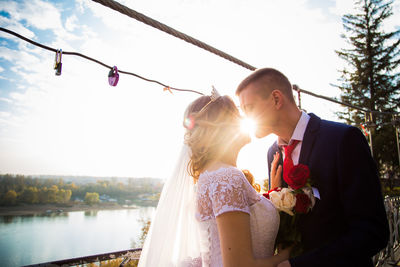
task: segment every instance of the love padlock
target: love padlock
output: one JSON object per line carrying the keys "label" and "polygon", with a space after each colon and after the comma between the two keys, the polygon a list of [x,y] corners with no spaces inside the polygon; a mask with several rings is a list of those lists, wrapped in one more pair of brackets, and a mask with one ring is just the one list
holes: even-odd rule
{"label": "love padlock", "polygon": [[58,76],[60,76],[62,72],[62,63],[60,63],[62,62],[58,63],[56,71],[55,75],[56,74]]}
{"label": "love padlock", "polygon": [[108,81],[110,86],[116,86],[119,80],[119,76],[117,67],[115,65],[110,71],[108,75]]}
{"label": "love padlock", "polygon": [[56,51],[55,60],[54,69],[56,70],[55,75],[60,76],[62,72],[62,61],[61,63],[62,57],[62,51],[61,49]]}

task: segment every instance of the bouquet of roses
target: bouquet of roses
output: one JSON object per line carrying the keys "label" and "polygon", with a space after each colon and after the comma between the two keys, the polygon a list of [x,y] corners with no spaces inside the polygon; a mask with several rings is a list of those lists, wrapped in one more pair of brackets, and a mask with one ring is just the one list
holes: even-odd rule
{"label": "bouquet of roses", "polygon": [[299,164],[296,165],[289,171],[285,181],[288,184],[289,188],[282,188],[278,187],[271,190],[263,195],[270,200],[280,212],[280,223],[278,235],[276,239],[276,244],[283,249],[292,245],[291,256],[292,257],[302,254],[301,235],[297,227],[298,225],[298,219],[304,214],[308,213],[314,206],[316,201],[315,198],[319,198],[319,194],[317,189],[311,186],[310,170],[307,165]]}

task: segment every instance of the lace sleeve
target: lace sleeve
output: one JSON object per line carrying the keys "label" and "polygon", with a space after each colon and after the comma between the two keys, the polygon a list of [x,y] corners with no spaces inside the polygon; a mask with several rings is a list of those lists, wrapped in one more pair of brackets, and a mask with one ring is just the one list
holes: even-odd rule
{"label": "lace sleeve", "polygon": [[249,214],[250,212],[249,205],[246,193],[244,189],[243,183],[245,178],[243,174],[240,170],[233,168],[229,168],[224,172],[219,174],[216,178],[211,184],[210,197],[211,199],[213,212],[215,217],[222,214],[226,212],[235,211],[241,211]]}

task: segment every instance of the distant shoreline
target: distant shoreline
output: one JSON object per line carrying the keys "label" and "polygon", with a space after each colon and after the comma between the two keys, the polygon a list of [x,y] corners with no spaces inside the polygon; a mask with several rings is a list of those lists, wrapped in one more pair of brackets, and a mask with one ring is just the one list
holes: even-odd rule
{"label": "distant shoreline", "polygon": [[132,209],[138,208],[138,206],[123,206],[116,203],[101,203],[92,205],[92,206],[81,203],[75,204],[36,204],[28,205],[6,206],[0,206],[0,216],[19,216],[28,215],[47,214],[67,212],[78,211],[88,211],[109,210]]}

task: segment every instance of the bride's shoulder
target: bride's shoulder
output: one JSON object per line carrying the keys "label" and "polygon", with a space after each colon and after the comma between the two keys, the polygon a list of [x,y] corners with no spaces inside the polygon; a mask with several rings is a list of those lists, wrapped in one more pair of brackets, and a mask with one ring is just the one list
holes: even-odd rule
{"label": "bride's shoulder", "polygon": [[242,171],[235,167],[234,166],[226,165],[227,166],[222,166],[216,169],[208,170],[206,170],[200,174],[199,179],[199,183],[212,183],[229,182],[230,184],[235,182],[238,183],[242,183],[244,178],[245,179],[246,179]]}

